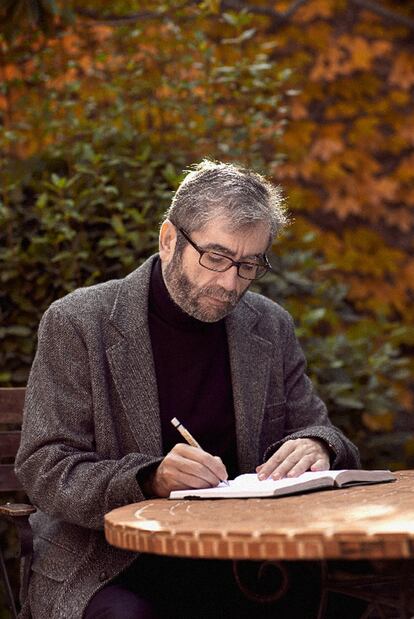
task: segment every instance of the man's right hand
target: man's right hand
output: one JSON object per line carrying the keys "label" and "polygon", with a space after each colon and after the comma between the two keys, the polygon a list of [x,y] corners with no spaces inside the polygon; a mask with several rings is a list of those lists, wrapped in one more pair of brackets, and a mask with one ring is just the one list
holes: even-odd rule
{"label": "man's right hand", "polygon": [[179,443],[174,446],[161,462],[151,477],[145,485],[145,491],[153,496],[164,497],[168,497],[171,491],[190,488],[194,489],[212,487],[216,486],[221,480],[227,480],[228,475],[225,467],[222,461],[218,456],[214,456],[203,450],[183,443]]}

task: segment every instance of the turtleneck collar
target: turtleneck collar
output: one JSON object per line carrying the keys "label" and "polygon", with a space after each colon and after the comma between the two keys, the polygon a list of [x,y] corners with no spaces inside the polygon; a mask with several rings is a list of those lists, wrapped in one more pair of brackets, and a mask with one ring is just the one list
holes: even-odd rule
{"label": "turtleneck collar", "polygon": [[149,311],[168,324],[174,327],[187,331],[202,331],[216,328],[224,322],[224,319],[214,323],[203,322],[189,315],[180,308],[172,299],[166,287],[162,273],[160,257],[155,262],[152,270],[149,293]]}

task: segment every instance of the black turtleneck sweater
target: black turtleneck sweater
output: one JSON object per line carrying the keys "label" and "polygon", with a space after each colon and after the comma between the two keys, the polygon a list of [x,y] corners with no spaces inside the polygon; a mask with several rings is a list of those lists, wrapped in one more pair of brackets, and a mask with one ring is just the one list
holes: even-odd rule
{"label": "black turtleneck sweater", "polygon": [[207,452],[220,456],[226,466],[230,479],[238,474],[234,412],[228,346],[224,319],[214,323],[208,323],[200,321],[183,312],[172,300],[165,285],[161,270],[161,262],[158,258],[153,268],[150,286],[148,311],[149,327],[158,388],[163,448],[164,455],[168,453],[175,444],[183,441],[181,436],[171,423],[172,417],[177,417]]}

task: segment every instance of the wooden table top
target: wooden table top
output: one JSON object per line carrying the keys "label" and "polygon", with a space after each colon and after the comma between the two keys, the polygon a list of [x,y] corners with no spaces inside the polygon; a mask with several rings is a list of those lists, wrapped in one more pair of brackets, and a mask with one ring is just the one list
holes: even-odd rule
{"label": "wooden table top", "polygon": [[121,548],[164,555],[199,558],[292,560],[333,558],[356,559],[414,558],[414,470],[397,472],[397,482],[322,491],[280,498],[207,500],[178,500],[160,499],[148,500],[116,509],[105,515],[105,533],[108,543]]}

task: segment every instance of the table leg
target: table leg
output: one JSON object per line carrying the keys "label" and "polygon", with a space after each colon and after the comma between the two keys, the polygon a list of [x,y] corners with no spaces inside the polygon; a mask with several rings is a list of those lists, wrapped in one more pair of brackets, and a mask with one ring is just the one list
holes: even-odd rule
{"label": "table leg", "polygon": [[410,619],[414,613],[414,562],[410,560],[403,561],[382,561],[372,562],[367,566],[369,570],[364,573],[356,573],[351,569],[354,562],[349,563],[343,562],[339,563],[321,561],[321,599],[317,618],[322,619],[326,617],[330,592],[361,600],[367,602],[367,607],[360,619]]}
{"label": "table leg", "polygon": [[285,595],[289,587],[289,573],[284,563],[276,561],[268,561],[256,563],[235,560],[233,563],[233,574],[239,588],[247,598],[255,602],[262,603],[270,603],[275,602]]}

